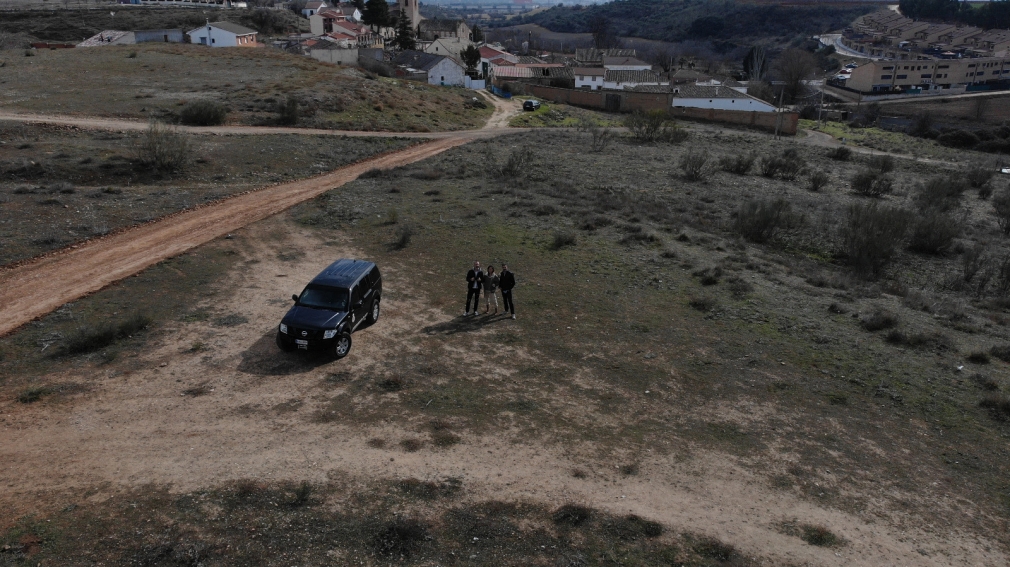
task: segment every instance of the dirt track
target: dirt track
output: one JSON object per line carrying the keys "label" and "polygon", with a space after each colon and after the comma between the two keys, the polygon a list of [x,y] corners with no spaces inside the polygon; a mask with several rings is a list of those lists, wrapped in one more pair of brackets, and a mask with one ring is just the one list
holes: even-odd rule
{"label": "dirt track", "polygon": [[210,205],[167,217],[108,237],[87,242],[0,273],[0,337],[74,299],[90,294],[163,260],[174,256],[254,222],[278,213],[296,204],[351,181],[370,169],[395,167],[419,161],[482,136],[493,135],[493,131],[461,133],[372,158],[313,178],[268,187],[233,197]]}

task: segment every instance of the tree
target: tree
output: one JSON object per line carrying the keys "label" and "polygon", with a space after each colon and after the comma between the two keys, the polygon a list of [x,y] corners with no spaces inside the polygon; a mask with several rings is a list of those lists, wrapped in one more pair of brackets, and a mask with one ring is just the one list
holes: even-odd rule
{"label": "tree", "polygon": [[811,77],[817,70],[816,58],[809,52],[795,48],[784,50],[774,62],[774,69],[779,79],[784,83],[783,87],[786,100],[790,103],[794,103],[804,91],[804,81]]}
{"label": "tree", "polygon": [[590,31],[593,37],[594,46],[598,49],[607,49],[616,47],[619,42],[618,38],[613,34],[609,19],[601,14],[596,14],[590,18],[588,23]]}
{"label": "tree", "polygon": [[481,55],[479,49],[473,45],[469,45],[468,47],[461,51],[460,55],[463,62],[466,65],[468,74],[473,75],[481,61]]}
{"label": "tree", "polygon": [[356,8],[363,13],[364,13],[365,7],[365,1],[363,0],[351,0],[351,4]]}
{"label": "tree", "polygon": [[367,0],[365,3],[365,9],[362,15],[362,19],[365,24],[375,29],[388,25],[389,19],[389,6],[386,0]]}
{"label": "tree", "polygon": [[763,81],[767,74],[768,68],[767,54],[763,46],[754,46],[748,52],[743,61],[743,69],[749,81]]}
{"label": "tree", "polygon": [[416,43],[413,29],[411,25],[410,19],[402,8],[397,19],[396,35],[393,43],[401,50],[412,50],[416,48]]}
{"label": "tree", "polygon": [[472,29],[471,36],[471,40],[475,43],[480,43],[484,42],[484,34],[482,30],[475,24]]}

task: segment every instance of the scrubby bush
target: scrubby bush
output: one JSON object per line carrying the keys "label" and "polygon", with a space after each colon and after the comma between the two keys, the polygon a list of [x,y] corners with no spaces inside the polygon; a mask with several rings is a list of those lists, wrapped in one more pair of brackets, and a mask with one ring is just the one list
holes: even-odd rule
{"label": "scrubby bush", "polygon": [[978,162],[970,165],[961,172],[961,176],[971,187],[976,189],[985,187],[989,185],[996,172],[995,166],[989,164]]}
{"label": "scrubby bush", "polygon": [[924,210],[912,220],[909,238],[909,249],[915,252],[930,254],[942,254],[948,251],[956,238],[960,235],[963,218],[958,218],[946,211],[930,208]]}
{"label": "scrubby bush", "polygon": [[962,130],[950,130],[940,134],[937,138],[937,142],[944,146],[962,149],[970,149],[979,144],[980,140],[978,136],[973,132]]}
{"label": "scrubby bush", "polygon": [[183,124],[197,126],[210,126],[223,124],[227,114],[227,109],[220,103],[213,101],[197,101],[186,104],[179,113],[179,121]]}
{"label": "scrubby bush", "polygon": [[413,228],[408,224],[400,225],[395,232],[395,239],[390,247],[394,250],[402,250],[406,248],[410,245],[414,232]]}
{"label": "scrubby bush", "polygon": [[294,95],[289,95],[284,102],[278,103],[277,110],[278,117],[277,120],[280,125],[296,125],[299,119],[299,114],[298,101]]}
{"label": "scrubby bush", "polygon": [[559,230],[554,233],[552,240],[549,246],[550,250],[559,250],[562,248],[569,246],[574,246],[577,242],[577,238],[574,233],[566,230]]}
{"label": "scrubby bush", "polygon": [[764,156],[759,161],[759,168],[763,176],[771,178],[777,177],[789,181],[795,180],[802,172],[805,165],[797,150],[793,148],[788,148],[779,156]]}
{"label": "scrubby bush", "polygon": [[807,188],[813,192],[818,192],[827,185],[830,176],[826,173],[818,170],[810,173],[808,177],[808,183]]}
{"label": "scrubby bush", "polygon": [[845,220],[840,230],[841,250],[849,264],[862,274],[869,276],[878,274],[890,260],[902,242],[907,231],[908,214],[902,209],[880,205],[876,202],[852,204],[848,209]]}
{"label": "scrubby bush", "polygon": [[111,345],[118,340],[127,338],[149,326],[153,319],[143,314],[136,314],[117,323],[107,322],[88,327],[83,327],[68,337],[63,346],[56,352],[60,355],[73,355],[84,354],[96,351]]}
{"label": "scrubby bush", "polygon": [[1010,398],[1003,394],[994,393],[985,397],[979,403],[979,407],[988,410],[993,418],[999,421],[1010,421]]}
{"label": "scrubby bush", "polygon": [[843,146],[832,149],[826,155],[831,159],[838,161],[847,161],[851,158],[852,152],[850,148]]}
{"label": "scrubby bush", "polygon": [[930,208],[947,211],[957,207],[962,194],[968,186],[962,179],[948,176],[938,176],[930,179],[916,187],[913,199],[916,206],[921,209]]}
{"label": "scrubby bush", "polygon": [[719,165],[722,170],[731,173],[739,175],[746,175],[751,169],[758,156],[753,152],[746,154],[738,154],[719,157]]}
{"label": "scrubby bush", "polygon": [[995,139],[992,140],[981,142],[973,148],[976,150],[988,153],[1001,154],[1010,154],[1010,140],[1002,139]]}
{"label": "scrubby bush", "polygon": [[899,321],[898,316],[889,311],[882,309],[878,309],[860,320],[861,325],[868,331],[873,332],[896,327]]}
{"label": "scrubby bush", "polygon": [[689,181],[700,181],[707,177],[709,173],[709,155],[707,151],[692,149],[682,154],[679,162],[679,166],[683,173],[685,179]]}
{"label": "scrubby bush", "polygon": [[688,136],[687,132],[677,127],[670,117],[668,113],[662,110],[654,110],[646,112],[634,112],[626,117],[624,123],[637,141],[649,143],[658,142],[679,143],[684,141]]}
{"label": "scrubby bush", "polygon": [[994,195],[992,199],[992,204],[997,223],[999,227],[1005,235],[1010,235],[1010,188],[1007,188]]}
{"label": "scrubby bush", "polygon": [[793,218],[789,202],[783,199],[774,200],[751,200],[742,204],[737,212],[734,228],[739,234],[749,241],[757,243],[764,243],[774,238],[778,231],[791,225]]}
{"label": "scrubby bush", "polygon": [[176,171],[181,169],[190,161],[190,145],[187,137],[176,130],[157,122],[152,122],[136,147],[136,156],[139,162],[157,171]]}
{"label": "scrubby bush", "polygon": [[864,196],[878,198],[893,191],[893,180],[889,175],[883,174],[871,169],[866,169],[857,173],[852,179],[851,186],[854,192]]}
{"label": "scrubby bush", "polygon": [[870,157],[867,163],[867,167],[871,170],[881,174],[886,174],[892,172],[895,167],[895,163],[893,157],[885,154],[886,155],[876,155]]}
{"label": "scrubby bush", "polygon": [[504,162],[500,164],[494,164],[492,171],[497,177],[508,180],[513,180],[522,179],[527,173],[535,158],[535,154],[532,148],[524,145],[512,151]]}

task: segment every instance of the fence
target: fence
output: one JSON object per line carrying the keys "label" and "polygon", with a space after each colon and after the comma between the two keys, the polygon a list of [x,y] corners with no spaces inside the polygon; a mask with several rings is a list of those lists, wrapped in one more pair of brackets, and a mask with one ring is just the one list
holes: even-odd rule
{"label": "fence", "polygon": [[672,93],[659,93],[608,91],[594,91],[558,88],[527,84],[518,85],[513,83],[512,88],[549,100],[566,104],[615,112],[626,112],[664,110],[681,119],[734,124],[769,131],[779,130],[780,134],[795,135],[798,128],[799,114],[795,112],[764,112],[678,107],[673,107],[674,98]]}

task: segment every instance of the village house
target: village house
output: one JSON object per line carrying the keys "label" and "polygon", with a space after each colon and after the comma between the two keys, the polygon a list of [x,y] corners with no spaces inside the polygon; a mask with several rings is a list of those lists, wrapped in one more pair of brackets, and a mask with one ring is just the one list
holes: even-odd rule
{"label": "village house", "polygon": [[407,50],[399,53],[393,57],[392,63],[398,67],[397,75],[412,80],[421,80],[433,85],[450,86],[465,86],[466,82],[465,68],[458,62],[449,57],[412,50]]}
{"label": "village house", "polygon": [[315,1],[315,0],[306,3],[304,7],[301,11],[302,17],[308,18],[316,14],[320,11],[329,7],[329,5],[324,1]]}
{"label": "village house", "polygon": [[191,43],[216,47],[257,47],[257,31],[229,22],[213,22],[187,32]]}
{"label": "village house", "polygon": [[423,19],[417,25],[417,39],[424,41],[433,41],[440,38],[460,38],[472,41],[471,30],[463,20],[435,19]]}
{"label": "village house", "polygon": [[436,39],[424,46],[423,51],[430,54],[450,56],[460,62],[462,61],[460,53],[472,44],[468,39],[456,37],[454,38],[442,38]]}
{"label": "village house", "polygon": [[603,88],[606,71],[603,67],[575,67],[573,70],[575,81],[575,89],[581,89],[597,90]]}
{"label": "village house", "polygon": [[719,86],[680,85],[672,88],[672,107],[743,111],[764,112],[776,112],[776,106],[728,87]]}
{"label": "village house", "polygon": [[576,49],[575,62],[576,60],[576,67],[602,67],[604,58],[607,57],[636,57],[637,53],[635,49],[601,49],[590,48],[586,49]]}
{"label": "village house", "polygon": [[339,22],[346,22],[355,23],[359,22],[360,14],[353,5],[346,5],[335,8],[327,8],[309,17],[310,29],[311,34],[315,36],[320,36],[332,32],[334,23]]}

